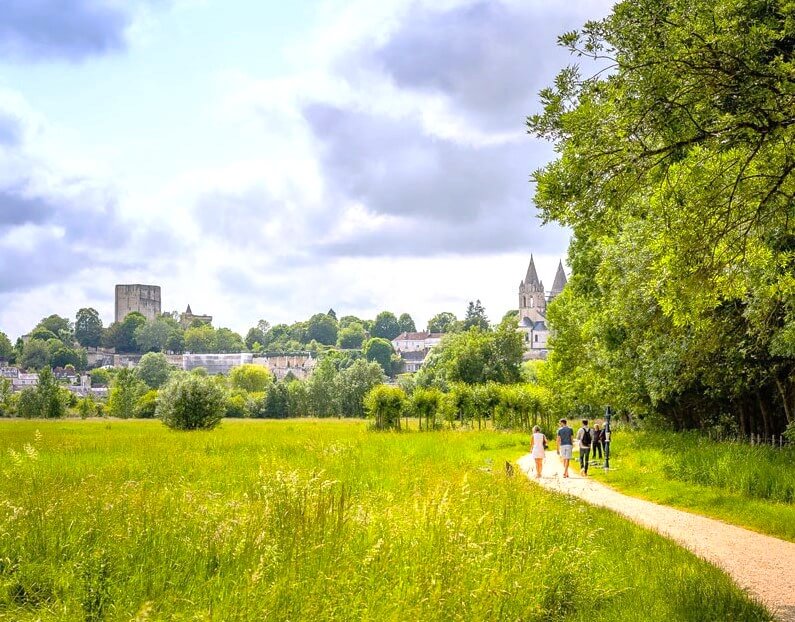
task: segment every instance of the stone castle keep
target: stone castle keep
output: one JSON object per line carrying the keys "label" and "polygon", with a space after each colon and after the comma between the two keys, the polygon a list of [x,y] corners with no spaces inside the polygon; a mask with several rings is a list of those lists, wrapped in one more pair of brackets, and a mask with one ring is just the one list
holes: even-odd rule
{"label": "stone castle keep", "polygon": [[129,313],[138,312],[145,316],[148,320],[152,320],[161,314],[161,286],[136,284],[116,284],[115,289],[115,322],[121,322]]}

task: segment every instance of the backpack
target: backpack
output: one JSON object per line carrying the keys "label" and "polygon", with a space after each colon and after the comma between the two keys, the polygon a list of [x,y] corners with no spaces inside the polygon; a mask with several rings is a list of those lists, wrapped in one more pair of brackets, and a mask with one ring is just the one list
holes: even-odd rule
{"label": "backpack", "polygon": [[583,436],[581,440],[581,444],[586,446],[590,446],[592,442],[592,438],[590,429],[588,428],[583,428]]}

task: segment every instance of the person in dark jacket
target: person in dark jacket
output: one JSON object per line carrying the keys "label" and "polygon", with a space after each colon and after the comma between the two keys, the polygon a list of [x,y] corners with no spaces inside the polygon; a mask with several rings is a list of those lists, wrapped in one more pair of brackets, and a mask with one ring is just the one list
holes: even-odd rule
{"label": "person in dark jacket", "polygon": [[596,460],[598,452],[598,459],[603,459],[603,452],[604,432],[599,423],[595,423],[592,436],[592,457]]}

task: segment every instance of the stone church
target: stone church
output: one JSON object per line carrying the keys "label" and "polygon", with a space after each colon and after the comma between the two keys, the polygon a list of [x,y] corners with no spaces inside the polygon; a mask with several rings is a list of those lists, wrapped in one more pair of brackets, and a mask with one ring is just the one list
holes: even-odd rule
{"label": "stone church", "polygon": [[548,346],[549,328],[546,316],[547,306],[557,295],[561,293],[567,282],[567,278],[561,260],[557,269],[552,288],[547,295],[542,281],[539,280],[532,255],[525,278],[519,285],[519,330],[523,333],[526,352],[525,359],[545,359],[548,352]]}

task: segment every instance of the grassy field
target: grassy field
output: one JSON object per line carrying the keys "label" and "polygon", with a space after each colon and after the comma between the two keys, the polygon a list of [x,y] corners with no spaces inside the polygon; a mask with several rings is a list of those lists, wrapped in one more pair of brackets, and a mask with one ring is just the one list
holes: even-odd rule
{"label": "grassy field", "polygon": [[606,474],[598,468],[591,469],[592,476],[626,493],[713,517],[787,540],[795,541],[795,446],[783,449],[734,443],[717,443],[694,433],[668,433],[639,431],[614,433],[610,467],[617,467]]}
{"label": "grassy field", "polygon": [[612,514],[542,490],[522,476],[506,477],[503,462],[527,452],[526,435],[494,432],[370,433],[360,421],[226,421],[216,432],[172,433],[155,421],[0,421],[0,620],[220,620],[590,620],[768,620],[768,614],[745,597],[721,572],[662,538],[642,530]]}

